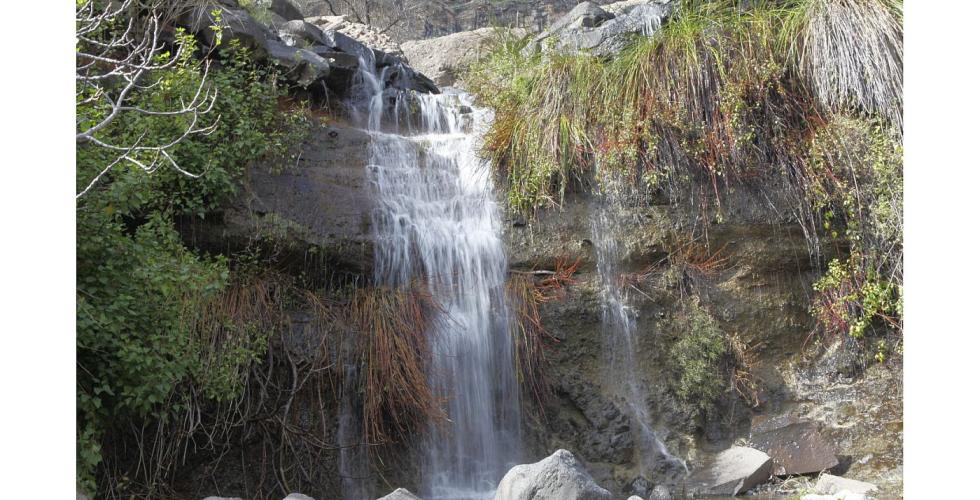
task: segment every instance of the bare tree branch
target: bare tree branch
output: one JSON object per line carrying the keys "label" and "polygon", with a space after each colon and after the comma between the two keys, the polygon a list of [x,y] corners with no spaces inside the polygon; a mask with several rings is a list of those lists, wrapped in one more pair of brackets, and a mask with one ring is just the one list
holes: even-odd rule
{"label": "bare tree branch", "polygon": [[[75,198],[82,198],[115,166],[125,162],[135,165],[150,174],[162,165],[167,165],[183,175],[194,178],[201,176],[184,170],[168,150],[193,135],[208,135],[216,128],[220,116],[207,126],[199,126],[200,118],[212,111],[218,92],[208,87],[207,80],[210,64],[205,61],[199,85],[192,98],[172,109],[148,109],[135,104],[137,93],[159,86],[164,76],[153,77],[154,73],[172,68],[184,59],[184,46],[178,43],[173,54],[165,51],[166,45],[162,40],[162,25],[179,6],[180,2],[154,1],[148,4],[128,0],[118,3],[111,2],[102,10],[98,10],[92,0],[88,0],[76,7],[76,94],[79,124],[84,123],[85,106],[105,115],[94,124],[76,132],[76,144],[102,148],[120,153],[99,172]],[[189,123],[177,137],[159,144],[144,145],[145,133],[131,144],[119,145],[98,136],[125,113],[162,117],[189,117]],[[124,19],[124,30],[110,29]],[[96,108],[102,100],[107,107]]]}

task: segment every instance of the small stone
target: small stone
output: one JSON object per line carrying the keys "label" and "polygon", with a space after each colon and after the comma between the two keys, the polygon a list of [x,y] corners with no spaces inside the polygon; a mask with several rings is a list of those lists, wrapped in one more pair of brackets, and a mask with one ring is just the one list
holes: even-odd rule
{"label": "small stone", "polygon": [[420,500],[418,496],[414,495],[413,493],[406,489],[402,488],[397,488],[397,489],[385,496],[378,499],[379,500]]}
{"label": "small stone", "polygon": [[864,495],[878,490],[876,485],[869,483],[827,474],[823,474],[819,478],[815,487],[815,493],[832,495],[846,492]]}
{"label": "small stone", "polygon": [[673,498],[670,490],[667,486],[663,485],[658,485],[654,487],[648,499],[649,500],[670,500]]}

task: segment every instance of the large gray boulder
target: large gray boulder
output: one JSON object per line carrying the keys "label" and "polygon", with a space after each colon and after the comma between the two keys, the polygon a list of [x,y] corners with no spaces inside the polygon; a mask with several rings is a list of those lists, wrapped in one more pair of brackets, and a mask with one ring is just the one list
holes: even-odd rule
{"label": "large gray boulder", "polygon": [[693,493],[703,495],[717,495],[734,496],[740,494],[765,481],[770,477],[772,468],[772,459],[766,454],[758,450],[746,447],[733,447],[721,453],[708,462],[705,467],[692,474],[687,480],[688,488]]}
{"label": "large gray boulder", "polygon": [[635,7],[647,4],[651,2],[651,0],[623,0],[605,5],[602,8],[615,16],[619,16],[625,14]]}
{"label": "large gray boulder", "polygon": [[397,489],[385,496],[378,499],[379,500],[420,500],[420,498],[408,490],[403,488],[397,488]]}
{"label": "large gray boulder", "polygon": [[600,56],[608,56],[620,52],[638,35],[650,35],[661,27],[674,12],[676,0],[646,0],[645,2],[632,4],[619,9],[620,14],[616,16],[588,2],[580,4],[568,14],[532,40],[524,50],[526,55],[540,50],[564,53],[585,52]]}
{"label": "large gray boulder", "polygon": [[[439,86],[461,87],[459,80],[466,68],[487,53],[489,44],[497,34],[497,28],[481,28],[476,30],[461,32],[439,37],[405,42],[400,47],[404,58],[413,68],[429,77]],[[523,36],[526,32],[522,29],[514,29],[510,30],[511,36]]]}
{"label": "large gray boulder", "polygon": [[611,19],[615,16],[608,12],[593,2],[586,1],[578,4],[570,11],[549,26],[548,31],[553,32],[557,32],[570,29],[581,28],[595,28],[599,26],[604,22]]}
{"label": "large gray boulder", "polygon": [[[185,26],[208,46],[215,46],[217,42],[217,34],[211,26],[220,26],[221,40],[226,43],[230,40],[237,39],[246,47],[263,50],[266,40],[278,38],[271,30],[254,19],[247,11],[222,4],[217,6],[202,4],[189,9],[177,20],[180,25]],[[214,10],[220,11],[220,23],[214,14]]]}
{"label": "large gray boulder", "polygon": [[494,500],[609,500],[613,498],[611,493],[597,485],[593,479],[571,452],[560,448],[550,456],[536,463],[515,466],[503,477],[496,490]]}
{"label": "large gray boulder", "polygon": [[769,418],[759,418],[753,421],[750,437],[750,444],[773,458],[773,475],[794,475],[820,472],[837,466],[838,462],[834,448],[825,440],[816,424],[786,416]]}
{"label": "large gray boulder", "polygon": [[285,68],[286,72],[285,76],[303,86],[308,87],[317,81],[328,77],[331,72],[331,65],[327,60],[310,50],[289,46],[277,40],[266,40],[266,50],[269,57],[273,62]]}
{"label": "large gray boulder", "polygon": [[347,22],[342,18],[303,18],[275,23],[276,31],[259,23],[233,1],[222,0],[217,6],[221,13],[216,16],[211,7],[197,6],[187,10],[178,20],[178,24],[186,27],[208,46],[215,46],[219,40],[212,25],[219,25],[222,40],[239,39],[244,47],[255,49],[254,56],[259,61],[269,60],[286,68],[285,77],[303,87],[325,88],[343,99],[350,89],[352,78],[358,67],[358,60],[374,61],[375,69],[392,68],[384,72],[389,77],[384,86],[402,90],[411,90],[424,93],[438,93],[439,89],[433,82],[406,65],[400,55],[400,49],[383,35],[368,26]]}
{"label": "large gray boulder", "polygon": [[320,27],[326,32],[336,32],[341,33],[376,51],[397,57],[401,55],[399,46],[384,33],[372,26],[347,20],[347,16],[315,16],[305,18],[306,21]]}

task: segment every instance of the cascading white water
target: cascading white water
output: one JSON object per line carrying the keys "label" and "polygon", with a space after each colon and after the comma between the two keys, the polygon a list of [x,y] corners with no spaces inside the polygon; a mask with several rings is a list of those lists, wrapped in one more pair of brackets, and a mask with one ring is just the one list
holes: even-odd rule
{"label": "cascading white water", "polygon": [[624,226],[631,190],[628,183],[609,173],[603,180],[603,192],[598,196],[591,221],[591,230],[596,252],[601,288],[603,335],[606,374],[605,379],[607,387],[626,405],[631,420],[633,437],[638,446],[641,465],[644,471],[651,471],[659,460],[665,460],[686,470],[686,464],[670,453],[654,429],[647,402],[647,390],[637,375],[638,371],[635,355],[638,349],[636,334],[636,311],[630,303],[630,299],[623,286],[619,266],[625,255],[625,250],[613,230]]}
{"label": "cascading white water", "polygon": [[[446,316],[429,333],[431,358],[429,381],[434,394],[446,400],[447,421],[435,424],[427,444],[426,498],[483,499],[491,497],[497,483],[515,459],[519,444],[519,406],[504,288],[507,270],[506,257],[501,239],[498,209],[491,193],[491,181],[487,167],[475,154],[481,132],[491,119],[490,111],[473,106],[469,96],[462,93],[434,95],[383,89],[385,80],[394,75],[374,73],[373,57],[361,57],[362,68],[353,108],[372,136],[368,174],[377,192],[377,205],[372,217],[375,240],[375,280],[379,285],[408,286],[414,281],[423,281]],[[394,133],[381,132],[383,117],[385,127]]]}

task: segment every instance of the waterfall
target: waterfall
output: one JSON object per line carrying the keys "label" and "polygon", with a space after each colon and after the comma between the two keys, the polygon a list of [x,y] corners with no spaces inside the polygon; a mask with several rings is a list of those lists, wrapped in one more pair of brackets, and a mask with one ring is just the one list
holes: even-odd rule
{"label": "waterfall", "polygon": [[425,498],[490,499],[500,478],[515,461],[519,445],[519,402],[509,330],[509,314],[504,297],[507,266],[497,206],[492,195],[489,169],[476,155],[480,134],[492,119],[490,111],[475,107],[467,94],[456,92],[434,95],[385,89],[385,82],[402,77],[388,72],[401,70],[396,66],[376,72],[372,55],[365,55],[351,103],[355,116],[372,135],[368,173],[378,200],[371,219],[375,240],[375,282],[379,285],[403,287],[419,281],[425,284],[445,316],[429,333],[430,350],[429,381],[431,390],[445,402],[446,421],[434,423],[425,445],[424,492]]}
{"label": "waterfall", "polygon": [[636,313],[625,290],[621,278],[620,262],[626,257],[625,249],[615,233],[615,228],[623,228],[627,220],[630,203],[636,196],[628,182],[611,173],[602,179],[603,189],[594,206],[591,229],[596,255],[601,288],[605,381],[607,388],[624,403],[631,421],[631,429],[634,439],[639,445],[638,451],[642,470],[648,472],[656,468],[658,460],[665,460],[686,470],[686,464],[671,454],[654,428],[647,401],[648,394],[643,383],[638,376],[639,369],[635,357],[638,347]]}

